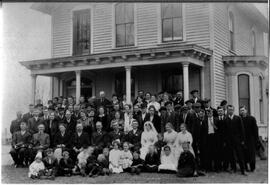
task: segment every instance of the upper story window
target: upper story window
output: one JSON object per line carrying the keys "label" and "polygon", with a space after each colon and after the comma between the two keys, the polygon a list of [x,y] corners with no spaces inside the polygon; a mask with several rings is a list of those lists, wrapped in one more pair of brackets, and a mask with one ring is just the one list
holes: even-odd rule
{"label": "upper story window", "polygon": [[134,21],[134,4],[132,3],[117,3],[115,7],[115,13],[116,41],[116,47],[123,47],[130,46],[134,46]]}
{"label": "upper story window", "polygon": [[90,9],[86,9],[82,10],[78,10],[73,12],[73,55],[82,55],[89,54],[90,52]]}
{"label": "upper story window", "polygon": [[229,37],[230,46],[230,50],[234,51],[235,50],[234,41],[234,17],[232,13],[233,12],[229,12],[229,35],[230,39]]}
{"label": "upper story window", "polygon": [[161,6],[161,16],[162,24],[161,22],[162,28],[162,42],[172,41],[177,40],[183,40],[183,23],[182,8],[182,4],[180,3],[162,3]]}
{"label": "upper story window", "polygon": [[240,106],[244,106],[246,107],[248,112],[250,113],[250,92],[249,79],[249,75],[245,74],[242,74],[238,75],[238,88],[239,104],[239,108]]}
{"label": "upper story window", "polygon": [[253,55],[255,56],[256,54],[256,37],[254,29],[251,33],[251,40],[252,54]]}

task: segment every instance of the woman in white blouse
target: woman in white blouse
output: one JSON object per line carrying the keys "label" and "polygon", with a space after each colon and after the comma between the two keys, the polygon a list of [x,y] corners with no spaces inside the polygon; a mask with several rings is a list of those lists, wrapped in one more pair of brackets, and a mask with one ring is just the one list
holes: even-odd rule
{"label": "woman in white blouse", "polygon": [[185,143],[189,143],[189,149],[191,153],[195,156],[194,153],[192,146],[193,139],[191,133],[186,130],[186,124],[182,123],[184,124],[181,124],[180,129],[181,130],[177,135],[177,137],[174,144],[175,151],[175,155],[176,159],[179,159],[180,155],[183,151],[182,144]]}
{"label": "woman in white blouse", "polygon": [[166,132],[164,134],[164,139],[163,139],[170,148],[173,155],[174,153],[174,144],[176,140],[177,136],[177,132],[174,130],[173,126],[169,121],[165,126]]}

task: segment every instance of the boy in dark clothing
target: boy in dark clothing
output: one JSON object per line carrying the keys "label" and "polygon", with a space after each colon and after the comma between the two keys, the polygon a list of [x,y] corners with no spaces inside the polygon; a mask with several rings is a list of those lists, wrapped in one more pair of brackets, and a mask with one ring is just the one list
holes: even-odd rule
{"label": "boy in dark clothing", "polygon": [[99,166],[100,175],[108,175],[110,174],[109,167],[109,150],[108,148],[104,148],[103,151],[103,153],[101,154],[99,154],[98,158],[97,158]]}
{"label": "boy in dark clothing", "polygon": [[178,167],[177,176],[180,177],[192,177],[194,175],[195,169],[195,159],[193,155],[190,151],[189,148],[189,144],[184,142],[182,146],[184,151],[181,154],[178,163]]}
{"label": "boy in dark clothing", "polygon": [[136,173],[138,176],[142,170],[144,165],[144,161],[140,158],[140,151],[134,151],[133,156],[133,161],[131,167],[130,166],[131,170],[130,171],[132,175]]}
{"label": "boy in dark clothing", "polygon": [[59,166],[58,175],[61,176],[71,176],[73,172],[74,164],[74,163],[70,157],[69,158],[69,153],[68,151],[64,151],[63,154],[63,158],[60,159]]}
{"label": "boy in dark clothing", "polygon": [[158,141],[154,144],[155,149],[156,148],[159,159],[161,154],[162,149],[166,144],[167,143],[163,141],[163,136],[160,132],[157,136],[158,137]]}
{"label": "boy in dark clothing", "polygon": [[146,173],[147,172],[158,172],[158,167],[160,163],[160,159],[158,154],[155,150],[155,147],[152,145],[149,146],[149,151],[146,156],[145,159],[145,165],[144,165]]}
{"label": "boy in dark clothing", "polygon": [[56,158],[54,157],[53,150],[49,148],[46,152],[47,156],[43,159],[43,162],[45,166],[45,174],[48,180],[49,179],[54,179],[57,173],[58,167],[58,162]]}

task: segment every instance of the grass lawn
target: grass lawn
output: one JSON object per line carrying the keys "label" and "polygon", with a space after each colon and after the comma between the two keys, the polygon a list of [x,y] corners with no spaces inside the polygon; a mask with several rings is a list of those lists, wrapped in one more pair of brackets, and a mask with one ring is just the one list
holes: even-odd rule
{"label": "grass lawn", "polygon": [[38,183],[42,183],[46,184],[53,183],[70,184],[81,183],[85,184],[94,183],[152,183],[268,183],[268,161],[262,161],[257,158],[257,170],[253,173],[248,173],[248,176],[242,176],[239,172],[235,174],[224,173],[209,173],[205,176],[188,178],[179,178],[174,174],[157,174],[143,173],[139,176],[135,175],[133,176],[127,173],[118,174],[114,174],[110,176],[100,176],[95,178],[83,177],[79,176],[65,177],[56,177],[55,181],[49,180],[32,180],[27,177],[28,169],[26,168],[16,168],[13,166],[8,165],[2,166],[2,183],[31,183],[33,184]]}

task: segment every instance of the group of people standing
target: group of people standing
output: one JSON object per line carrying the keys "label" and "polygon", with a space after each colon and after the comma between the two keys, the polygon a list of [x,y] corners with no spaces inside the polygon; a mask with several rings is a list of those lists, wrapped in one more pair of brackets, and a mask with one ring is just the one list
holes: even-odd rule
{"label": "group of people standing", "polygon": [[90,177],[115,173],[129,172],[138,175],[141,171],[150,172],[175,173],[180,177],[185,177],[203,175],[207,172],[219,172],[223,171],[232,172],[238,171],[235,163],[239,163],[241,174],[246,175],[246,171],[254,172],[256,165],[256,147],[259,139],[258,134],[258,129],[255,118],[247,114],[246,106],[241,106],[239,110],[240,116],[234,114],[235,108],[231,105],[227,105],[226,99],[215,109],[210,106],[210,99],[200,99],[198,90],[192,90],[191,94],[192,98],[184,102],[182,92],[178,92],[173,96],[166,92],[155,95],[148,92],[139,91],[138,96],[132,104],[127,103],[124,96],[120,99],[115,94],[110,101],[105,96],[105,91],[100,91],[99,98],[91,97],[86,100],[82,95],[79,104],[74,104],[74,97],[56,97],[48,101],[48,105],[44,106],[41,102],[35,105],[29,105],[29,112],[23,115],[17,111],[17,119],[12,121],[10,129],[12,136],[12,147],[10,152],[16,167],[29,166],[29,178],[49,178],[54,179],[55,176],[69,176],[78,174]]}

